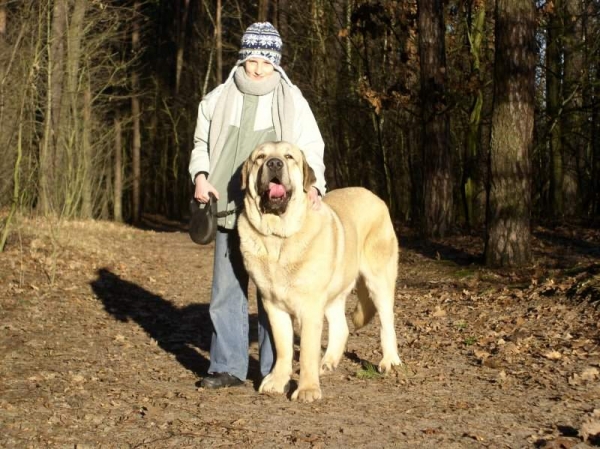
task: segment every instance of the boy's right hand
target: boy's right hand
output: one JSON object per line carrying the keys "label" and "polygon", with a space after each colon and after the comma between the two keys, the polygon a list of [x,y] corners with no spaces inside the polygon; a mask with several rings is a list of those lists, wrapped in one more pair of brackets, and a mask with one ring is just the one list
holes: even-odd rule
{"label": "boy's right hand", "polygon": [[194,198],[201,203],[209,203],[209,193],[213,193],[216,198],[219,199],[219,195],[217,191],[208,181],[205,174],[201,173],[196,176],[195,183],[195,187]]}

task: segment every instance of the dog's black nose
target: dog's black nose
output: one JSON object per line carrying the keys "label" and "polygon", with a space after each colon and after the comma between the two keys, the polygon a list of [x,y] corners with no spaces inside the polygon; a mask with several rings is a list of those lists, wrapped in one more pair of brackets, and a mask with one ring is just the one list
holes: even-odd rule
{"label": "dog's black nose", "polygon": [[280,171],[283,167],[283,161],[277,158],[270,158],[266,163],[266,165],[270,170],[275,171]]}

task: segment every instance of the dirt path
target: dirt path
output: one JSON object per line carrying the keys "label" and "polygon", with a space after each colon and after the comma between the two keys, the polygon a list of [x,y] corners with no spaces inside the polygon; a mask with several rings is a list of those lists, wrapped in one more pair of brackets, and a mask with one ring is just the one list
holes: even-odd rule
{"label": "dirt path", "polygon": [[[208,308],[213,247],[196,247],[184,232],[144,231],[108,223],[76,222],[59,226],[25,220],[0,258],[0,447],[120,448],[205,447],[299,448],[344,447],[519,448],[523,447],[582,448],[600,444],[600,314],[598,310],[600,259],[598,233],[587,230],[536,230],[537,265],[520,273],[487,271],[472,263],[482,243],[476,238],[457,238],[427,246],[401,235],[402,255],[397,294],[396,327],[405,367],[391,376],[381,378],[368,370],[368,363],[379,361],[378,320],[349,338],[347,355],[336,372],[322,379],[324,399],[317,403],[301,404],[257,393],[255,332],[252,343],[250,378],[243,387],[219,391],[205,391],[196,385],[208,366],[210,331]],[[252,327],[255,331],[255,300],[251,300]]]}

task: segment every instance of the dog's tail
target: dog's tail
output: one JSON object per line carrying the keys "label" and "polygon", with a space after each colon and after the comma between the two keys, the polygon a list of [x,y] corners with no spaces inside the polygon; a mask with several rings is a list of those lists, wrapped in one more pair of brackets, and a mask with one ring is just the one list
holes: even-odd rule
{"label": "dog's tail", "polygon": [[376,309],[367,289],[364,278],[360,276],[357,282],[356,286],[358,301],[352,315],[352,320],[356,329],[359,329],[369,323],[376,313]]}

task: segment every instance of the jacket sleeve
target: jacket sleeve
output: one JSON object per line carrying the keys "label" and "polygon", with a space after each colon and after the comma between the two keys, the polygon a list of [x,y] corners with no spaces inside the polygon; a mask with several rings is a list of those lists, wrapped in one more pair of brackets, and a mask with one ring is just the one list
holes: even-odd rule
{"label": "jacket sleeve", "polygon": [[210,121],[208,108],[209,104],[208,100],[205,99],[200,102],[194,136],[194,147],[191,153],[191,155],[188,169],[193,183],[195,180],[194,178],[197,173],[203,171],[209,173],[210,171],[210,163],[208,147],[208,140]]}
{"label": "jacket sleeve", "polygon": [[326,192],[324,156],[324,143],[317,123],[308,103],[296,87],[295,114],[294,133],[295,143],[304,153],[309,166],[313,169],[317,180],[315,186],[323,196]]}

